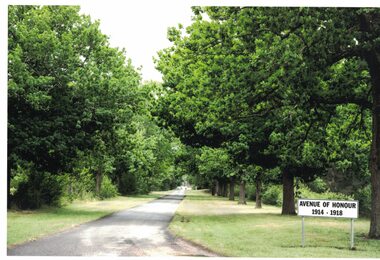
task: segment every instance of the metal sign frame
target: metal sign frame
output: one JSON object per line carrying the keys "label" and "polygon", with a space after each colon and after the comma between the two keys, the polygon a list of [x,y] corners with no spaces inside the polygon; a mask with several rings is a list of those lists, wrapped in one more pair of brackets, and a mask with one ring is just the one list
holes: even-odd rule
{"label": "metal sign frame", "polygon": [[301,232],[301,246],[305,248],[305,217],[318,217],[339,218],[347,218],[351,219],[350,224],[350,248],[352,251],[355,247],[354,246],[354,218],[350,217],[339,216],[325,215],[315,215],[309,216],[311,215],[299,215],[299,206],[300,200],[317,201],[324,202],[328,201],[329,202],[347,202],[345,203],[355,202],[357,206],[356,209],[357,210],[356,214],[356,218],[358,218],[359,214],[359,201],[355,200],[348,201],[340,200],[334,200],[314,199],[298,199],[297,202],[297,215],[302,217]]}

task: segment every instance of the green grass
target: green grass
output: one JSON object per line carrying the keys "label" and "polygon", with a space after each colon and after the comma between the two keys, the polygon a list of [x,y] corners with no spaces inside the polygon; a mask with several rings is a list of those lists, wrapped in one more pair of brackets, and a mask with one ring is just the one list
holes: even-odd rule
{"label": "green grass", "polygon": [[301,218],[297,216],[280,216],[280,208],[264,205],[262,209],[255,209],[253,201],[246,205],[239,205],[224,198],[215,198],[201,191],[190,191],[180,206],[170,226],[171,232],[177,235],[202,245],[224,256],[251,257],[314,257],[318,258],[325,257],[344,257],[363,258],[380,257],[380,240],[367,240],[366,235],[369,229],[369,219],[355,219],[355,242],[356,250],[350,250],[350,220],[346,219],[322,218],[305,218],[306,248],[301,248]]}
{"label": "green grass", "polygon": [[99,201],[95,200],[91,201],[77,201],[69,205],[60,208],[50,207],[45,207],[38,210],[28,211],[23,211],[9,210],[7,216],[7,245],[11,246],[36,239],[41,237],[68,229],[83,223],[101,218],[114,212],[133,207],[147,202],[166,194],[168,192],[154,192],[147,195],[140,195],[124,197],[121,196],[107,200],[103,200]]}

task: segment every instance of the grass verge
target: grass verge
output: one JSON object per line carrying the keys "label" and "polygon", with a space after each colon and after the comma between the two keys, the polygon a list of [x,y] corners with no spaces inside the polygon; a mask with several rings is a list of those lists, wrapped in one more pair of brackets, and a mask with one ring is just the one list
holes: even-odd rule
{"label": "grass verge", "polygon": [[203,191],[188,191],[185,199],[178,208],[176,215],[170,225],[170,231],[174,234],[206,247],[213,251],[225,256],[248,257],[289,257],[338,258],[342,257],[349,258],[378,258],[380,254],[380,240],[367,240],[366,235],[369,229],[369,219],[355,219],[355,242],[356,250],[350,250],[350,220],[346,219],[322,218],[305,218],[306,248],[301,248],[301,218],[297,216],[280,216],[281,208],[264,205],[262,209],[255,209],[253,201],[246,205],[239,205],[235,202],[229,201],[225,198],[213,197]]}
{"label": "grass verge", "polygon": [[138,195],[125,197],[121,196],[107,200],[95,201],[77,201],[69,205],[60,208],[52,207],[44,207],[40,209],[31,211],[23,211],[9,210],[7,214],[7,246],[9,247],[39,238],[48,235],[63,231],[83,223],[98,219],[114,212],[133,207],[153,200],[169,193],[167,192],[153,192],[148,195]]}

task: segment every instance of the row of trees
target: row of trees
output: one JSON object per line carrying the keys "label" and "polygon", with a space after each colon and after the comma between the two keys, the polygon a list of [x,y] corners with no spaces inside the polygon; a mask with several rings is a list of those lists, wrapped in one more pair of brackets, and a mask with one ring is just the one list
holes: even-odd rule
{"label": "row of trees", "polygon": [[174,45],[158,53],[157,67],[163,74],[164,85],[152,83],[142,84],[139,73],[125,57],[125,52],[110,47],[106,36],[100,32],[98,22],[91,22],[90,17],[79,15],[79,7],[40,6],[10,6],[8,30],[8,206],[16,205],[21,208],[38,208],[42,203],[57,204],[64,196],[71,199],[93,193],[100,197],[122,194],[148,192],[153,189],[172,188],[180,182],[180,175],[191,174],[196,183],[210,188],[213,193],[226,196],[229,189],[230,199],[234,199],[234,188],[236,181],[240,185],[239,203],[245,204],[245,184],[255,182],[256,202],[259,208],[263,183],[282,182],[283,190],[282,213],[295,214],[294,191],[295,179],[307,182],[321,176],[335,184],[338,191],[349,184],[346,193],[361,189],[370,183],[372,196],[370,237],[380,238],[380,143],[379,121],[380,109],[379,46],[380,15],[377,9],[213,7],[193,7],[194,21],[185,31],[181,26],[169,29],[168,38]]}
{"label": "row of trees", "polygon": [[194,173],[212,189],[214,182],[222,185],[213,186],[225,193],[228,181],[232,189],[235,181],[239,182],[241,193],[239,203],[244,203],[244,186],[247,181],[256,181],[256,191],[260,192],[262,179],[280,179],[283,186],[282,214],[295,214],[294,178],[310,181],[319,176],[331,177],[339,174],[355,190],[371,183],[371,224],[369,234],[370,238],[380,238],[380,80],[379,73],[380,11],[376,9],[330,8],[265,8],[243,7],[193,7],[194,16],[192,25],[186,28],[180,26],[168,29],[168,38],[174,45],[159,52],[156,65],[163,75],[163,89],[155,108],[155,113],[160,116],[161,124],[173,130],[184,144],[197,148],[199,167]]}
{"label": "row of trees", "polygon": [[152,82],[142,86],[140,74],[125,57],[125,52],[109,46],[108,39],[99,29],[99,22],[92,22],[90,16],[79,15],[79,7],[69,6],[10,6],[8,18],[8,151],[8,207],[15,205],[21,208],[37,208],[44,204],[59,204],[63,197],[71,199],[93,194],[99,197],[108,197],[118,194],[145,193],[155,189],[168,189],[178,184],[178,179],[175,175],[174,161],[182,146],[170,131],[158,127],[150,112],[155,86]]}

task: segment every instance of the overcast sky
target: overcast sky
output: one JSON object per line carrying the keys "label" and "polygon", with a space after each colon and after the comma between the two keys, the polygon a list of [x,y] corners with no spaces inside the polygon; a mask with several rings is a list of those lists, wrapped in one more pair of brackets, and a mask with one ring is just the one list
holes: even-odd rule
{"label": "overcast sky", "polygon": [[161,81],[161,74],[155,69],[152,57],[157,55],[157,51],[171,45],[167,38],[167,28],[171,26],[176,26],[180,23],[186,26],[191,24],[191,20],[192,14],[190,6],[185,4],[178,4],[174,5],[149,1],[140,1],[136,2],[126,1],[115,2],[111,5],[105,1],[102,3],[91,3],[91,0],[87,3],[81,4],[81,12],[85,14],[89,14],[93,20],[100,20],[100,27],[102,32],[109,36],[109,40],[112,47],[126,48],[127,57],[131,59],[134,66],[137,67],[142,66],[142,74],[143,80],[150,80]]}

